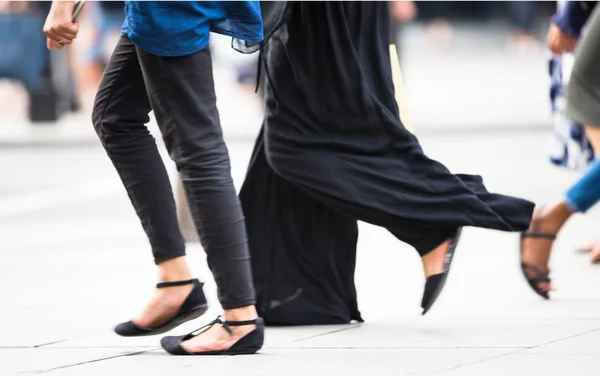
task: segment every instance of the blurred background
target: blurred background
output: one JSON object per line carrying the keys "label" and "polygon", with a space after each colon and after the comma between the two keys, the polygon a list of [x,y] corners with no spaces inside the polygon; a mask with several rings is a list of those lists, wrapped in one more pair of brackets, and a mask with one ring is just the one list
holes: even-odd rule
{"label": "blurred background", "polygon": [[[396,23],[395,32],[411,118],[422,130],[449,131],[456,128],[488,129],[501,127],[532,128],[548,126],[549,106],[547,98],[548,78],[546,67],[546,53],[542,41],[556,2],[503,1],[487,2],[424,1],[407,2],[391,11]],[[107,60],[118,36],[123,17],[123,1],[92,1],[86,6],[80,20],[80,36],[72,47],[59,51],[46,51],[41,30],[50,2],[30,1],[0,2],[0,144],[40,141],[59,136],[65,139],[93,137],[89,117],[93,97]],[[231,51],[229,38],[215,36],[211,44],[215,57],[215,71],[225,129],[231,135],[253,135],[260,122],[254,121],[242,125],[235,119],[229,119],[229,104],[235,103],[236,113],[241,113],[239,106],[243,102],[245,115],[261,111],[259,99],[252,94],[255,77],[255,55],[246,56]]]}

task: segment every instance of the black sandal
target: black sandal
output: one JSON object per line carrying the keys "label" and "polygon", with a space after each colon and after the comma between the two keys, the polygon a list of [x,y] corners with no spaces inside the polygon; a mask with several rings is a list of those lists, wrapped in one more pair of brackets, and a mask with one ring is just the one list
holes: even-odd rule
{"label": "black sandal", "polygon": [[421,305],[423,309],[422,314],[425,315],[430,309],[438,298],[446,283],[453,257],[462,232],[462,228],[458,228],[451,242],[445,257],[443,273],[441,273],[430,276],[426,281]]}
{"label": "black sandal", "polygon": [[[548,292],[540,289],[538,285],[541,282],[551,282],[549,275],[549,271],[546,273],[542,271],[539,267],[521,261],[521,269],[523,274],[529,285],[538,295],[547,300],[550,299]],[[547,233],[539,232],[535,230],[521,233],[520,240],[520,251],[521,259],[522,261],[523,247],[523,242],[525,238],[534,238],[547,239],[553,242],[556,238],[556,235]],[[531,269],[535,274],[531,276],[526,273],[526,269]],[[537,219],[534,219],[533,228],[537,228],[536,223]]]}
{"label": "black sandal", "polygon": [[[239,321],[224,321],[218,318],[217,319],[193,332],[183,336],[170,336],[164,337],[161,341],[161,345],[166,352],[173,355],[232,355],[253,354],[259,351],[262,347],[264,343],[264,319],[258,318],[253,320]],[[181,345],[181,343],[199,335],[203,333],[216,324],[220,324],[231,335],[233,335],[232,326],[237,326],[256,325],[256,328],[240,339],[229,348],[225,350],[197,352],[191,353],[185,350]]]}
{"label": "black sandal", "polygon": [[144,328],[137,325],[132,321],[122,323],[116,326],[114,330],[118,335],[127,337],[156,335],[165,333],[188,321],[195,319],[203,315],[208,309],[207,301],[203,292],[203,284],[196,279],[184,281],[164,282],[156,284],[156,288],[164,288],[194,284],[194,287],[174,317],[165,323],[155,328]]}

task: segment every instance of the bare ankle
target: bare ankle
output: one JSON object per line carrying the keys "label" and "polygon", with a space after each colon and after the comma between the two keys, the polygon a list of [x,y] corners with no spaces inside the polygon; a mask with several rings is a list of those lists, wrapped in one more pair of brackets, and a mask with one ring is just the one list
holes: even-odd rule
{"label": "bare ankle", "polygon": [[161,282],[168,282],[189,280],[193,278],[187,265],[186,258],[185,256],[181,256],[173,259],[167,260],[159,264],[158,265],[158,280]]}
{"label": "bare ankle", "polygon": [[234,309],[224,310],[223,316],[226,321],[243,321],[256,319],[258,316],[256,309],[254,305],[252,305]]}
{"label": "bare ankle", "polygon": [[572,215],[573,213],[571,209],[563,201],[550,205],[542,209],[542,210],[539,214],[539,218],[541,219],[540,230],[553,234],[558,233],[563,226]]}
{"label": "bare ankle", "polygon": [[444,261],[451,239],[448,239],[429,252],[422,256],[422,260],[425,276],[428,277],[432,275],[440,273],[443,269]]}

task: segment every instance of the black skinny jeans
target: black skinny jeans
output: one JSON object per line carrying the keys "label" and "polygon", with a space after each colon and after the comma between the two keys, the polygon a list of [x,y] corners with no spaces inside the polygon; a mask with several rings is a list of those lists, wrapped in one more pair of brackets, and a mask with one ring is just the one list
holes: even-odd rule
{"label": "black skinny jeans", "polygon": [[154,139],[145,125],[149,120],[149,112],[153,110],[167,148],[181,176],[193,219],[207,255],[207,261],[216,281],[220,302],[225,310],[256,304],[244,218],[231,177],[228,151],[223,139],[213,82],[211,57],[209,49],[184,57],[162,57],[150,54],[137,47],[125,36],[121,36],[102,79],[93,109],[93,124],[107,153],[117,170],[149,239],[156,264],[185,255],[185,244],[178,225],[175,201],[165,166],[160,156]]}

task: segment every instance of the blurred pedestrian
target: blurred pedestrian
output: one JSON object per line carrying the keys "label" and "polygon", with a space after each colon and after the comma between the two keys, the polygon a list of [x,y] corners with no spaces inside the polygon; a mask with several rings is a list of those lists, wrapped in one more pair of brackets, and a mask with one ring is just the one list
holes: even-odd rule
{"label": "blurred pedestrian", "polygon": [[[203,314],[208,309],[201,282],[192,278],[185,257],[185,244],[178,225],[173,193],[166,170],[153,138],[146,127],[149,112],[153,110],[170,156],[175,162],[182,178],[196,227],[207,255],[207,261],[216,281],[220,303],[224,310],[223,319],[219,318],[204,328],[184,336],[163,338],[161,344],[168,353],[183,355],[230,355],[256,352],[262,347],[264,334],[263,321],[257,316],[248,247],[242,212],[231,177],[229,155],[223,139],[216,103],[210,52],[207,48],[210,32],[222,33],[252,42],[259,42],[264,37],[259,4],[253,1],[229,2],[148,2],[126,1],[124,22],[121,36],[106,69],[94,104],[93,123],[105,149],[118,172],[150,242],[159,277],[154,296],[141,315],[116,327],[117,334],[124,336],[139,336],[160,334]],[[78,33],[78,23],[72,21],[73,1],[54,1],[44,28],[49,48],[61,48],[72,43]]]}
{"label": "blurred pedestrian", "polygon": [[399,61],[399,63],[402,56],[402,36],[404,28],[407,24],[413,21],[417,16],[417,8],[414,1],[389,1],[391,18],[391,28],[390,26],[391,35],[390,39],[391,43],[395,45]]}
{"label": "blurred pedestrian", "polygon": [[[567,2],[566,6],[554,16],[547,37],[548,46],[553,53],[558,55],[574,51],[577,44],[580,44],[577,51],[573,68],[569,80],[566,98],[567,102],[566,117],[577,123],[584,124],[588,139],[596,154],[596,158],[590,165],[584,176],[559,201],[542,206],[535,213],[527,232],[522,234],[521,247],[521,263],[523,272],[532,289],[547,300],[552,287],[548,265],[553,243],[560,230],[573,214],[586,212],[600,200],[600,160],[597,156],[600,149],[600,72],[598,68],[600,64],[600,7],[593,11],[596,2]],[[592,13],[586,33],[578,43],[582,28]],[[597,258],[593,252],[593,259]]]}
{"label": "blurred pedestrian", "polygon": [[536,35],[538,31],[540,6],[538,2],[534,1],[508,1],[510,16],[513,30],[510,42],[517,47],[523,49],[529,49],[537,47],[540,45],[539,41]]}

